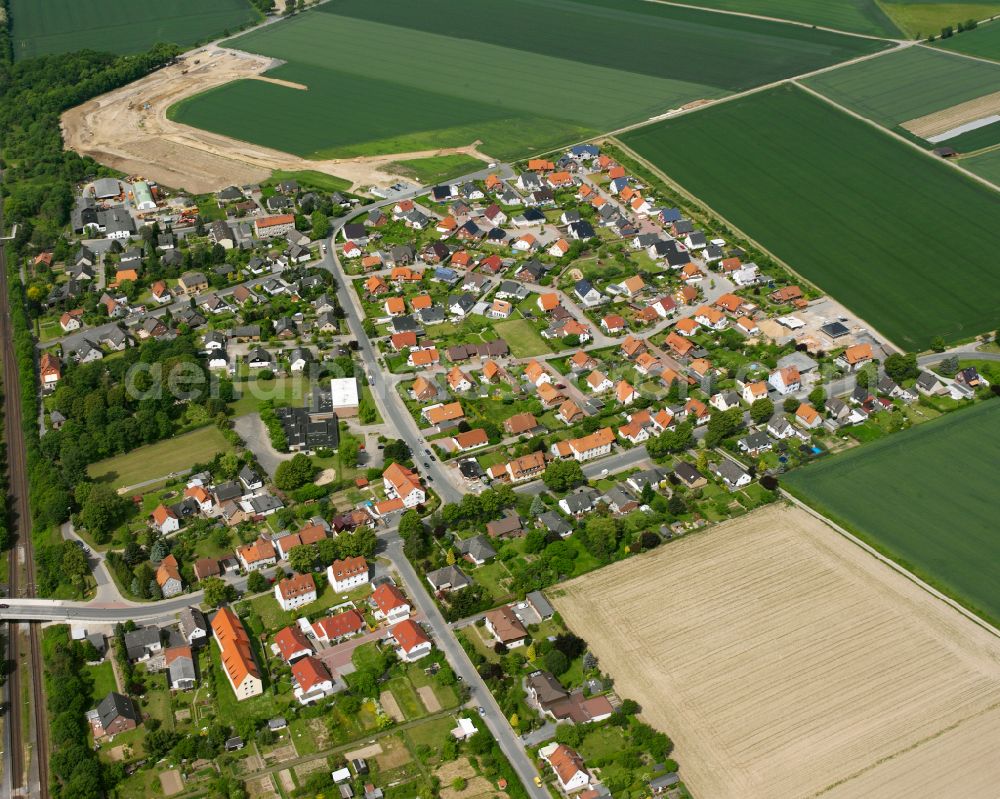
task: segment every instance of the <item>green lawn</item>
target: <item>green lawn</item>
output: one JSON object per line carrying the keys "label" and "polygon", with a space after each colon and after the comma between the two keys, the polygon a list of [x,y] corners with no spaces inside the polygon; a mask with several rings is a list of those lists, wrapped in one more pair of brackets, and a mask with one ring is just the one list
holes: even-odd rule
{"label": "green lawn", "polygon": [[95,666],[87,666],[86,669],[92,680],[93,684],[91,691],[91,704],[95,705],[110,692],[118,690],[111,661],[107,659]]}
{"label": "green lawn", "polygon": [[212,425],[167,440],[144,446],[127,453],[92,464],[88,468],[88,473],[92,479],[111,483],[114,488],[135,484],[189,468],[193,463],[203,463],[211,459],[218,452],[228,452],[233,448],[216,427]]}
{"label": "green lawn", "polygon": [[966,32],[937,42],[938,47],[969,55],[1000,61],[1000,21],[994,21],[987,24],[978,26],[975,30]]}
{"label": "green lawn", "polygon": [[20,59],[53,53],[69,52],[85,48],[121,53],[139,53],[160,42],[171,42],[188,46],[218,35],[225,35],[261,17],[246,0],[213,0],[209,4],[198,0],[12,0],[13,50],[15,58]]}
{"label": "green lawn", "polygon": [[237,397],[231,406],[235,417],[259,411],[261,402],[271,400],[278,404],[287,404],[295,406],[303,406],[310,387],[307,379],[298,374],[287,377],[279,377],[269,380],[259,380],[255,378],[233,384],[237,393]]}
{"label": "green lawn", "polygon": [[1000,448],[1000,402],[994,399],[789,473],[782,482],[795,493],[933,585],[993,623],[1000,621],[1000,583],[994,578],[1000,569],[1000,538],[996,533],[996,456]]}
{"label": "green lawn", "polygon": [[407,721],[419,718],[426,715],[426,711],[410,681],[404,677],[398,677],[390,680],[387,685],[398,704]]}
{"label": "green lawn", "polygon": [[690,4],[721,10],[756,14],[793,21],[808,23],[840,30],[877,36],[900,37],[900,32],[875,0],[691,0]]}
{"label": "green lawn", "polygon": [[300,189],[309,190],[318,190],[332,193],[337,191],[346,192],[350,190],[352,186],[351,181],[313,170],[301,170],[297,171],[281,170],[274,170],[268,183],[273,184],[286,180],[295,180],[299,183]]}
{"label": "green lawn", "polygon": [[[558,146],[661,113],[695,99],[712,98],[832,64],[885,47],[881,42],[785,24],[634,0],[508,0],[502,4],[431,0],[417,4],[400,1],[334,0],[316,9],[230,41],[232,46],[286,61],[268,75],[306,85],[307,92],[259,80],[239,80],[183,101],[169,110],[172,119],[310,158],[347,157],[467,145],[480,139],[483,151],[497,157],[511,157]],[[462,67],[462,80],[447,80],[439,69],[414,67],[439,63],[443,52]],[[608,42],[628,41],[627,59]],[[533,36],[528,31],[559,31],[559,36]],[[392,109],[386,113],[371,114],[371,107]],[[270,111],[262,121],[257,109]]]}
{"label": "green lawn", "polygon": [[1000,65],[961,57],[924,47],[912,47],[905,50],[827,72],[804,81],[807,85],[840,104],[890,129],[913,119],[937,112],[996,91],[1000,88]]}
{"label": "green lawn", "polygon": [[506,340],[514,357],[527,357],[551,353],[551,348],[535,329],[529,321],[522,319],[511,319],[506,321],[494,323],[494,329],[498,336]]}
{"label": "green lawn", "polygon": [[458,177],[470,173],[482,170],[485,165],[482,161],[462,154],[458,154],[400,161],[389,164],[389,169],[398,174],[411,178],[424,185],[428,185]]}
{"label": "green lawn", "polygon": [[[1000,203],[999,195],[961,176],[946,164],[918,152],[797,88],[785,86],[626,134],[623,141],[811,281],[841,301],[902,348],[925,350],[936,335],[955,341],[996,327],[995,305],[980,298],[1000,296],[1000,275],[983,253],[1000,249],[1000,227],[993,221]],[[953,265],[946,273],[940,269],[941,262]]]}

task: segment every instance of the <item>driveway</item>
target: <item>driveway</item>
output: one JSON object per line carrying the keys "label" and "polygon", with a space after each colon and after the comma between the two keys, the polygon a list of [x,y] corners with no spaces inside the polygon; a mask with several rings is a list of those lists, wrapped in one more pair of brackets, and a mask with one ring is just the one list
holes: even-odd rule
{"label": "driveway", "polygon": [[278,465],[283,461],[291,459],[292,455],[288,453],[281,453],[272,446],[268,432],[258,413],[253,413],[234,418],[234,427],[236,431],[244,440],[247,446],[254,454],[258,462],[271,478],[273,478]]}

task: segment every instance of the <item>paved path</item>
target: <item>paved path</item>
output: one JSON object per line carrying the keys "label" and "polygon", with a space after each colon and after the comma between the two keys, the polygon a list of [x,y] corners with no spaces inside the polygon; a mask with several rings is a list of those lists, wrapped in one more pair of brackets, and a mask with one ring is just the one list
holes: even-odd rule
{"label": "paved path", "polygon": [[283,461],[290,459],[293,453],[282,453],[275,449],[271,443],[268,431],[260,417],[259,413],[252,413],[237,417],[233,421],[235,430],[244,441],[247,448],[251,450],[260,465],[272,479],[279,464]]}
{"label": "paved path", "polygon": [[[109,571],[105,561],[106,553],[92,549],[87,556],[87,561],[97,585],[95,597],[91,600],[96,603],[111,603],[124,601]],[[76,533],[72,521],[66,521],[60,527],[63,539],[75,542],[89,548],[88,544]]]}

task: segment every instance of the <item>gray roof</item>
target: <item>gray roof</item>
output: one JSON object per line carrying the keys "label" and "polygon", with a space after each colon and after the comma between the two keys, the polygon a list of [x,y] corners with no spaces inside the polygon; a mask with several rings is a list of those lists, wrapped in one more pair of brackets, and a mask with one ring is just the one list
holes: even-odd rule
{"label": "gray roof", "polygon": [[658,467],[652,467],[652,468],[640,471],[632,475],[628,478],[640,491],[648,484],[657,484],[667,479],[668,474],[665,470]]}
{"label": "gray roof", "polygon": [[195,680],[196,676],[193,659],[185,656],[177,656],[171,662],[168,668],[171,685],[175,685],[184,680]]}
{"label": "gray roof", "polygon": [[135,659],[143,656],[148,647],[160,644],[160,629],[154,625],[150,625],[130,632],[125,633],[124,639],[127,652],[129,659]]}
{"label": "gray roof", "polygon": [[97,710],[102,726],[106,728],[116,719],[120,717],[131,719],[137,723],[140,721],[134,705],[130,698],[116,692],[111,692],[97,705]]}
{"label": "gray roof", "polygon": [[563,535],[570,532],[572,528],[570,524],[560,515],[554,511],[549,510],[544,512],[536,518],[544,527],[550,531]]}
{"label": "gray roof", "polygon": [[791,366],[795,366],[802,374],[817,368],[818,364],[814,359],[802,352],[797,351],[784,356],[777,361],[777,368],[782,369]]}
{"label": "gray roof", "polygon": [[280,500],[270,495],[265,494],[260,496],[252,497],[249,501],[251,506],[256,513],[262,513],[284,507]]}
{"label": "gray roof", "polygon": [[456,548],[463,554],[471,555],[475,560],[486,560],[495,556],[497,552],[487,537],[481,534],[468,539],[460,540],[456,542]]}
{"label": "gray roof", "polygon": [[186,639],[190,639],[191,633],[199,629],[203,630],[207,632],[209,628],[206,618],[202,611],[196,607],[189,607],[181,610],[179,614],[179,624],[181,631]]}
{"label": "gray roof", "polygon": [[573,493],[566,496],[564,500],[572,513],[579,513],[588,510],[594,505],[599,496],[597,491],[588,487],[584,487],[579,489]]}
{"label": "gray roof", "polygon": [[426,577],[433,587],[437,589],[443,586],[448,586],[452,590],[458,590],[466,587],[471,584],[470,580],[460,569],[453,565],[449,565],[442,568],[427,573]]}
{"label": "gray roof", "polygon": [[94,181],[94,188],[96,197],[101,198],[113,197],[121,194],[121,186],[117,178],[100,178]]}
{"label": "gray roof", "polygon": [[544,619],[551,617],[555,613],[554,609],[541,592],[542,591],[531,591],[526,596],[527,601],[533,606],[540,616]]}
{"label": "gray roof", "polygon": [[748,450],[755,450],[762,449],[771,445],[771,439],[764,431],[759,431],[748,434],[739,442]]}
{"label": "gray roof", "polygon": [[714,472],[728,484],[733,485],[741,479],[747,476],[749,473],[729,459],[724,459],[712,467]]}

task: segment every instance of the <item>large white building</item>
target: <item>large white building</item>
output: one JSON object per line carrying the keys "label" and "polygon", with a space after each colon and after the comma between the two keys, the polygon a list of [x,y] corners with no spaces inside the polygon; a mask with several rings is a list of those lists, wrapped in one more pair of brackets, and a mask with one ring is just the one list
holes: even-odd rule
{"label": "large white building", "polygon": [[316,600],[317,596],[315,582],[311,574],[297,574],[292,577],[283,579],[275,585],[274,592],[276,600],[283,610],[287,611],[301,607]]}
{"label": "large white building", "polygon": [[358,411],[359,399],[358,381],[355,377],[347,378],[334,378],[330,380],[331,402],[333,412],[339,417],[356,415]]}

